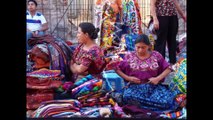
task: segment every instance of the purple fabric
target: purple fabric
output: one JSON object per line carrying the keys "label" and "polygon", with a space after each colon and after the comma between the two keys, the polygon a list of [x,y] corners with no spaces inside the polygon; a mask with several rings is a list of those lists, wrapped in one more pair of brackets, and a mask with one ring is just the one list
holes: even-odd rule
{"label": "purple fabric", "polygon": [[146,109],[138,108],[137,106],[131,105],[126,105],[122,107],[122,109],[125,113],[130,114],[136,117],[145,118],[159,118],[159,114],[153,111]]}
{"label": "purple fabric", "polygon": [[[158,52],[156,51],[152,51],[150,57],[146,59],[142,60],[138,58],[135,51],[134,51],[125,55],[124,60],[120,62],[119,66],[118,64],[118,69],[119,69],[129,76],[134,76],[140,79],[142,83],[144,83],[148,82],[148,79],[152,77],[155,77],[162,73],[165,69],[169,67],[169,63],[165,61],[165,60],[162,55]],[[164,80],[160,81],[163,82]]]}

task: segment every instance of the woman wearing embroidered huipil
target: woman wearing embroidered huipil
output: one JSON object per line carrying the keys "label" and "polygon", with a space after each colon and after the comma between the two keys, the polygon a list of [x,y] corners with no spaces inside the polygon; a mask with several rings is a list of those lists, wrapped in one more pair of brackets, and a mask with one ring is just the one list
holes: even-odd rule
{"label": "woman wearing embroidered huipil", "polygon": [[176,62],[176,37],[178,30],[178,22],[177,11],[184,20],[186,23],[186,16],[181,9],[179,4],[178,4],[177,0],[151,0],[151,13],[153,17],[153,19],[154,27],[157,33],[157,38],[156,43],[154,48],[163,55],[164,59],[165,57],[165,52],[166,44],[168,45],[169,59],[170,64],[175,64]]}
{"label": "woman wearing embroidered huipil", "polygon": [[123,78],[127,81],[131,83],[130,84],[128,88],[124,89],[122,97],[123,101],[124,104],[135,105],[141,108],[149,109],[155,111],[173,110],[177,108],[178,106],[176,102],[174,101],[176,96],[176,95],[180,93],[177,89],[173,91],[168,88],[169,87],[162,84],[161,84],[164,80],[165,77],[171,72],[171,68],[168,62],[165,61],[165,60],[159,52],[150,50],[151,44],[150,44],[148,36],[144,34],[140,35],[139,35],[135,42],[135,51],[130,52],[130,53],[125,55],[124,60],[120,62],[120,63],[117,67],[116,72]]}
{"label": "woman wearing embroidered huipil", "polygon": [[77,81],[89,74],[94,75],[92,76],[97,77],[99,78],[102,71],[106,63],[105,64],[104,54],[103,50],[95,43],[94,39],[98,38],[97,37],[97,33],[99,32],[99,29],[94,27],[95,26],[91,23],[85,22],[81,23],[79,25],[77,36],[79,43],[80,43],[74,51],[70,65],[70,68],[73,73],[74,73],[73,77],[74,81]]}

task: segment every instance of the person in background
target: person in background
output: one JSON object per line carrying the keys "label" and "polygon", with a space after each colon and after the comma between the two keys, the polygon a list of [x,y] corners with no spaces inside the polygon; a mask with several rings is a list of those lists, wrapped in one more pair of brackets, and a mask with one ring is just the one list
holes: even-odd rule
{"label": "person in background", "polygon": [[183,11],[182,11],[178,2],[176,1],[178,0],[151,0],[150,8],[151,10],[151,14],[153,18],[153,22],[155,30],[156,30],[157,38],[154,48],[163,55],[164,59],[165,57],[165,55],[166,43],[168,47],[169,57],[169,63],[172,65],[176,63],[176,47],[177,49],[176,37],[178,30],[178,20],[177,13],[181,14],[180,15],[184,20],[186,23],[186,16]]}
{"label": "person in background", "polygon": [[48,29],[48,25],[46,20],[42,13],[38,12],[37,11],[37,2],[34,0],[30,0],[26,3],[28,3],[27,6],[28,9],[26,13],[27,30],[26,41],[27,46],[27,50],[31,49],[31,48],[28,44],[28,40],[32,37],[36,37],[45,35],[45,31]]}
{"label": "person in background", "polygon": [[71,70],[74,74],[74,80],[77,81],[89,74],[93,75],[95,77],[99,78],[101,74],[100,74],[103,70],[105,66],[106,62],[104,56],[104,52],[101,48],[101,47],[96,44],[94,40],[98,37],[99,28],[95,28],[95,26],[91,23],[86,22],[82,22],[81,24],[80,22],[78,29],[77,38],[79,42],[79,44],[74,51],[72,58],[73,58],[70,63],[70,68]]}
{"label": "person in background", "polygon": [[135,51],[130,52],[126,54],[124,58],[117,67],[116,71],[125,81],[129,82],[129,86],[123,90],[122,96],[123,102],[123,104],[128,105],[135,105],[141,108],[147,109],[155,111],[161,111],[175,109],[178,107],[176,103],[175,105],[174,99],[179,92],[180,91],[173,91],[168,88],[168,86],[162,84],[162,81],[163,83],[165,77],[170,73],[172,69],[168,62],[166,62],[162,55],[158,52],[154,50],[152,52],[151,47],[151,45],[148,36],[144,34],[140,34],[137,38],[135,42]]}

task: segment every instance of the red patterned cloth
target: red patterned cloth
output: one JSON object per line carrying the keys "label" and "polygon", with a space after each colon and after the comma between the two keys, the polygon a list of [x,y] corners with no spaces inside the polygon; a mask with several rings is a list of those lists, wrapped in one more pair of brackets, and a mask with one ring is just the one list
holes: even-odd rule
{"label": "red patterned cloth", "polygon": [[105,64],[104,53],[103,51],[99,46],[95,46],[93,47],[88,51],[83,50],[83,44],[80,44],[75,50],[73,55],[73,59],[75,63],[80,65],[81,64],[87,67],[88,67],[88,73],[93,75],[94,74],[98,74],[102,72],[103,68],[104,68],[106,63]]}
{"label": "red patterned cloth", "polygon": [[26,97],[27,99],[26,106],[28,111],[29,110],[33,110],[38,108],[42,102],[50,100],[53,100],[53,90],[29,90],[26,92],[28,92]]}
{"label": "red patterned cloth", "polygon": [[64,76],[61,76],[61,71],[59,70],[49,70],[44,68],[44,69],[37,70],[29,73],[27,73],[27,101],[26,105],[28,110],[30,110],[37,109],[42,102],[50,100],[53,100],[54,94],[53,88],[58,88],[61,84],[62,86],[62,80]]}

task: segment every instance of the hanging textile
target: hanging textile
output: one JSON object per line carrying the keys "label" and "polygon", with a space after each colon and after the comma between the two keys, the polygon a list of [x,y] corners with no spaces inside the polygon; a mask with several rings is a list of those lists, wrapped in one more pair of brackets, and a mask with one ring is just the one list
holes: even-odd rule
{"label": "hanging textile", "polygon": [[123,14],[122,16],[124,24],[124,25],[122,29],[123,29],[123,34],[141,34],[142,32],[141,21],[141,17],[139,9],[139,6],[137,0],[122,0],[122,6],[123,12],[122,10]]}
{"label": "hanging textile", "polygon": [[[97,6],[95,12],[95,25],[99,27],[101,31],[100,36],[100,46],[106,48],[107,48],[113,45],[113,41],[116,39],[118,41],[120,35],[118,34],[117,34],[120,30],[120,28],[116,26],[119,25],[120,21],[121,4],[121,0],[98,0],[96,3]],[[102,10],[102,12],[99,11]]]}

